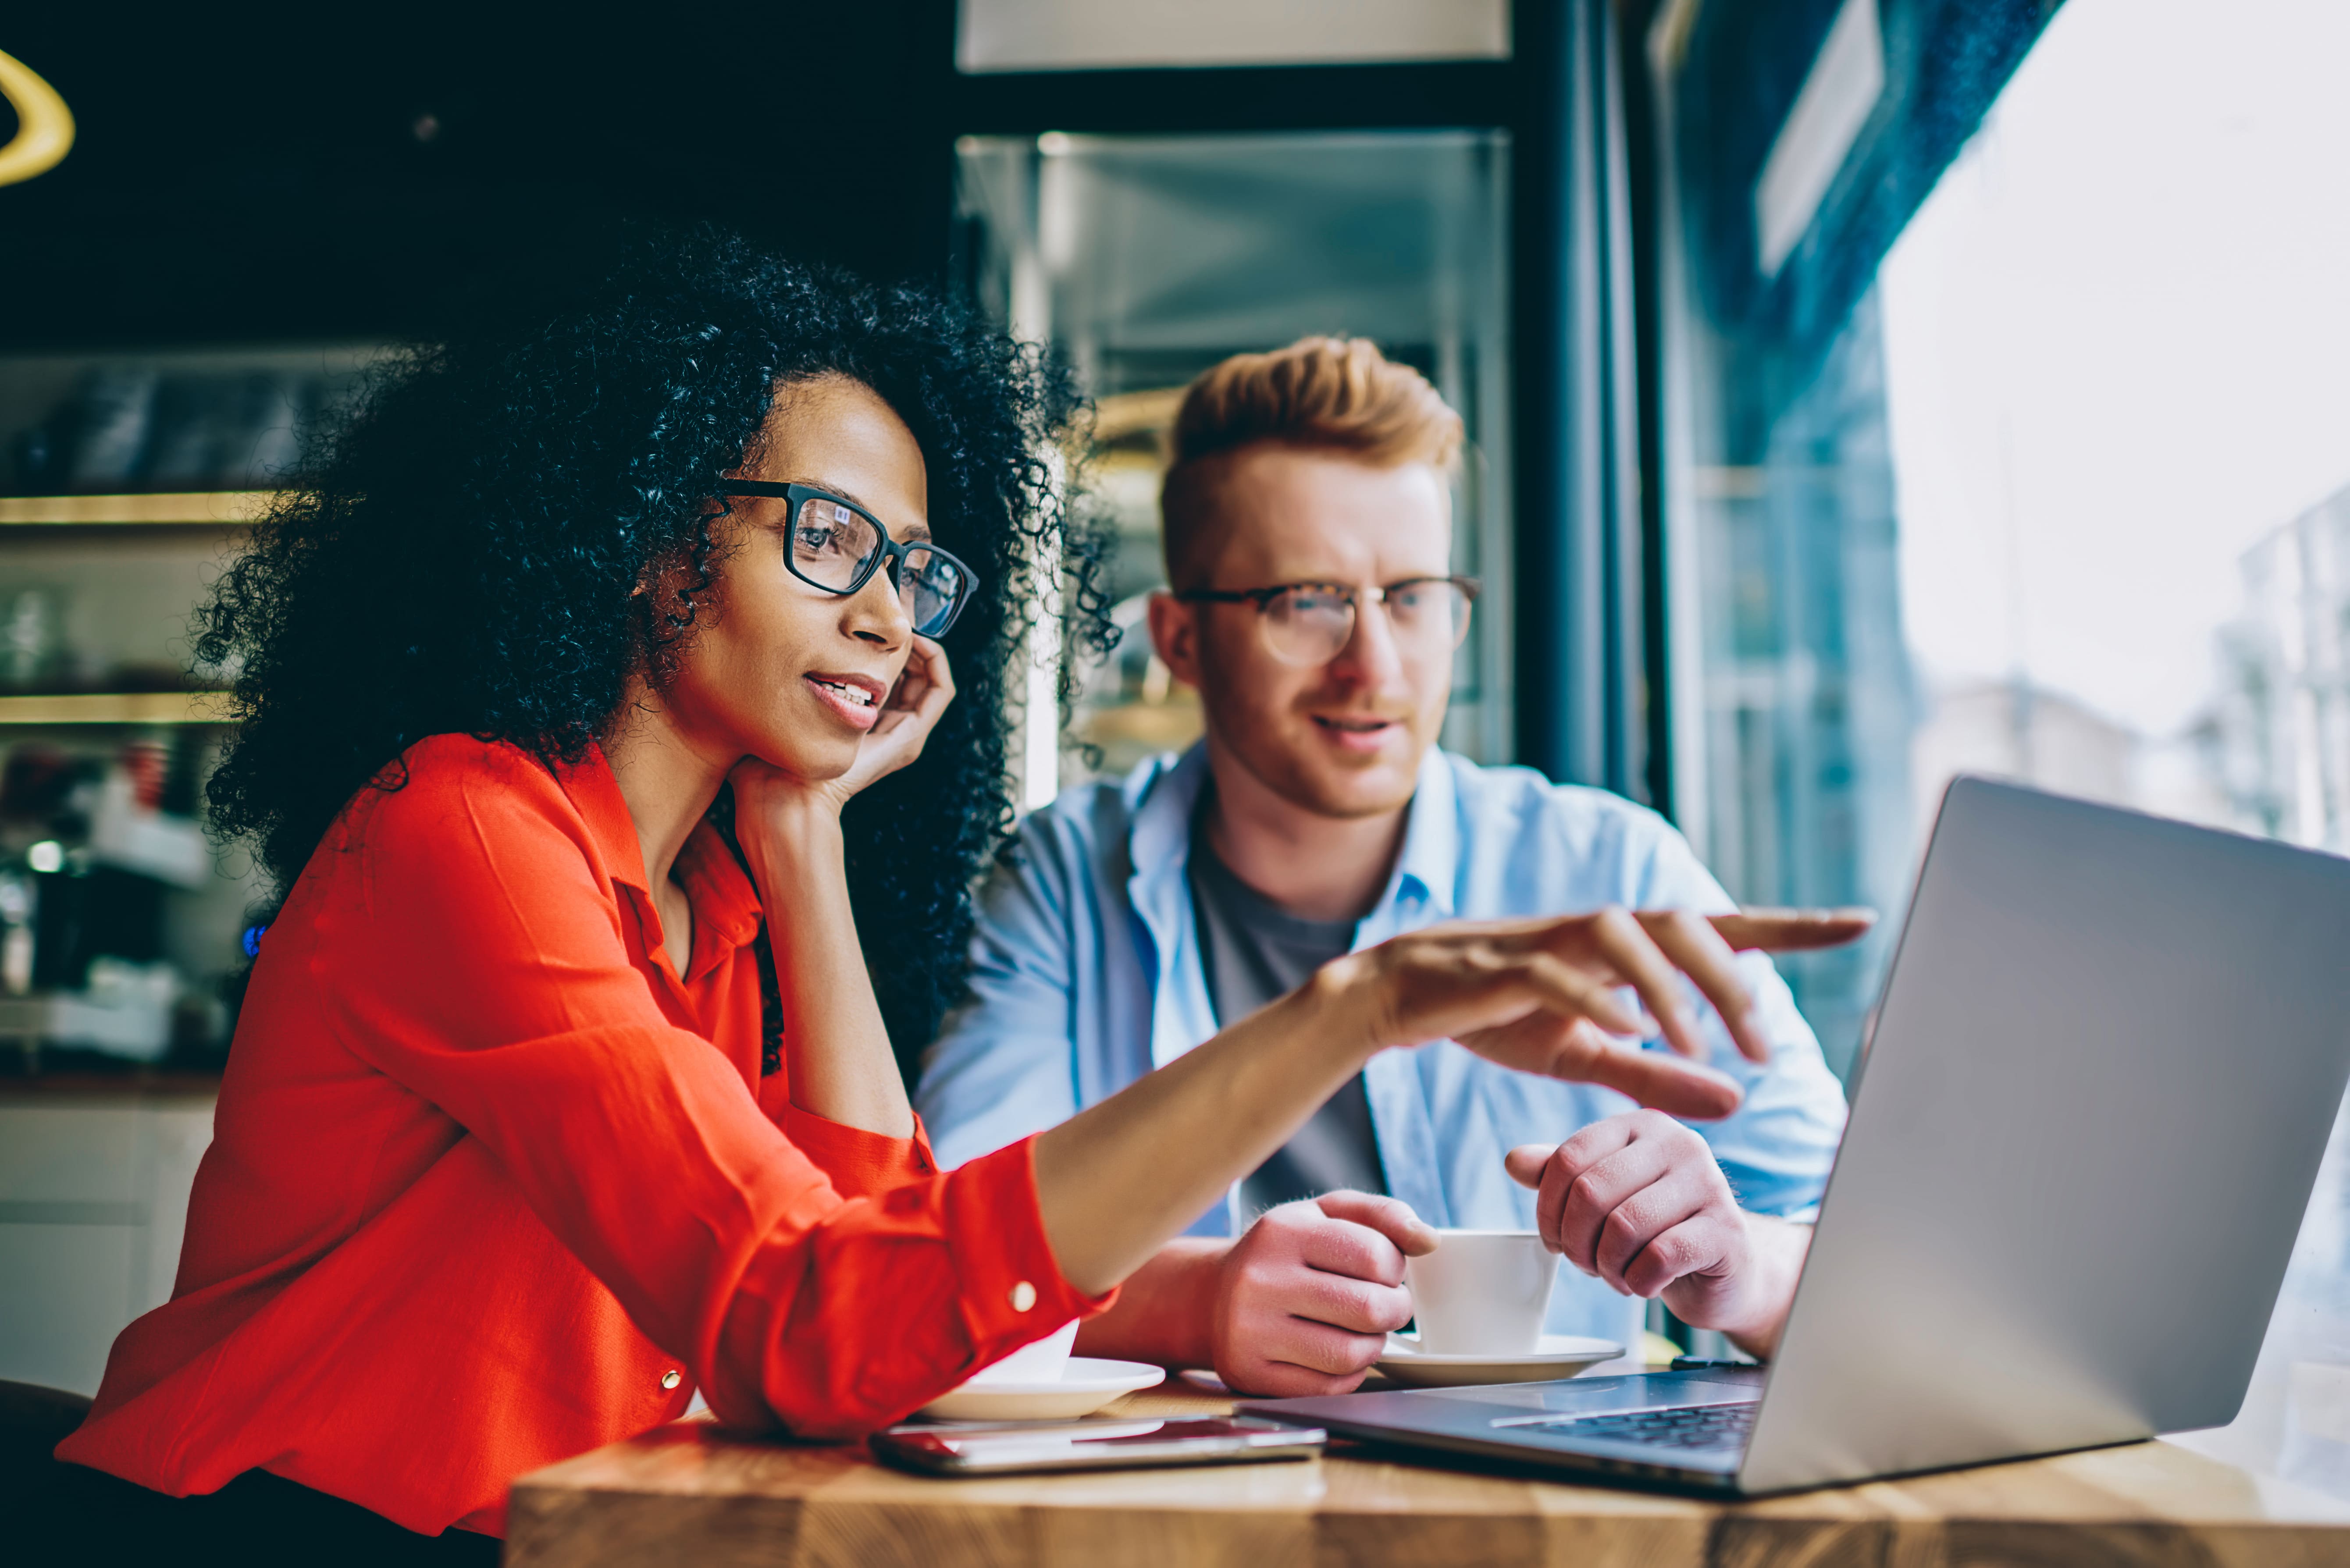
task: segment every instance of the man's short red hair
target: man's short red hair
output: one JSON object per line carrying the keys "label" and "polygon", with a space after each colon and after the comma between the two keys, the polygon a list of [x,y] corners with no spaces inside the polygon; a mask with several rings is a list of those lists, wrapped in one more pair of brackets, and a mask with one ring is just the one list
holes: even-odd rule
{"label": "man's short red hair", "polygon": [[1381,468],[1419,462],[1447,469],[1458,456],[1463,432],[1461,419],[1417,369],[1388,359],[1368,339],[1309,337],[1274,352],[1234,355],[1202,374],[1188,387],[1172,431],[1170,461],[1161,489],[1163,539],[1170,583],[1177,588],[1197,587],[1205,568],[1200,546],[1208,538],[1214,512],[1215,483],[1222,455],[1263,441],[1341,453]]}

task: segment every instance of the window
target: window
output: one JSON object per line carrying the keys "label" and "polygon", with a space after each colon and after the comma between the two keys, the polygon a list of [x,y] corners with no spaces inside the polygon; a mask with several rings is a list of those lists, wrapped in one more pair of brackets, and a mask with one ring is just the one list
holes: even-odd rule
{"label": "window", "polygon": [[[1739,140],[1735,111],[1691,102],[1717,53],[1740,42],[1766,65],[1775,55],[1706,6],[1692,24],[1669,6],[1648,38],[1672,151],[1660,281],[1676,807],[1731,892],[1752,902],[1865,902],[1897,915],[1945,783],[1964,770],[2345,851],[2350,845],[2350,191],[2338,169],[2350,114],[2334,76],[2350,41],[2350,13],[2319,0],[2070,0],[2040,27],[2035,7],[1854,0],[1812,14],[1775,93],[1788,129]],[[2243,1418],[2204,1440],[2232,1459],[2350,1493],[2350,1446],[2336,1441],[2350,1378],[2350,1153],[2338,1129]],[[1848,1069],[1893,935],[1889,922],[1867,950],[1786,966],[1833,1061]],[[1816,215],[1773,227],[1764,184],[1773,167]],[[1814,157],[1781,153],[1808,105]],[[1917,202],[1887,194],[1915,177]]]}

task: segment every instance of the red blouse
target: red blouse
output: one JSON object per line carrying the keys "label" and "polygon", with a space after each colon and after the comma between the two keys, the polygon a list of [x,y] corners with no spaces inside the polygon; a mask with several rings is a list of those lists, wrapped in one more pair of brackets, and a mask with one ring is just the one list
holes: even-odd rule
{"label": "red blouse", "polygon": [[792,1106],[784,1073],[761,1078],[756,892],[712,828],[699,827],[677,863],[695,918],[689,972],[672,970],[624,800],[602,755],[554,773],[504,744],[440,735],[410,750],[405,788],[361,791],[309,861],[261,946],[192,1198],[174,1296],[117,1339],[92,1415],[57,1455],[176,1496],[212,1490],[256,1466],[432,1533],[451,1524],[501,1533],[508,1483],[522,1472],[681,1417],[697,1386],[728,1423],[837,1439],[895,1421],[1017,1345],[1103,1307],[1063,1281],[1042,1231],[1027,1143],[939,1174],[922,1134],[902,1141],[835,1124]]}

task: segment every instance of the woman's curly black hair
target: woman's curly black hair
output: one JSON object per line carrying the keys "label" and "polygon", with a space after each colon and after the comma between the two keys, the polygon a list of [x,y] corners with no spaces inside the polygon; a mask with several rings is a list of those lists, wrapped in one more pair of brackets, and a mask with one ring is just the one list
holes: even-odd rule
{"label": "woman's curly black hair", "polygon": [[[1097,541],[1072,514],[1050,453],[1079,406],[1063,369],[932,294],[797,266],[707,229],[639,235],[579,283],[506,288],[388,362],[228,566],[194,622],[197,661],[230,670],[239,730],[206,788],[215,832],[250,842],[280,889],[289,887],[345,805],[363,787],[400,787],[401,753],[421,738],[449,732],[512,742],[548,763],[577,761],[616,716],[626,679],[692,634],[696,597],[720,572],[704,499],[757,437],[780,387],[834,372],[864,382],[902,416],[926,455],[931,526],[979,576],[978,591],[944,639],[960,691],[916,763],[859,794],[844,815],[851,894],[881,1009],[903,1065],[910,1063],[962,991],[972,882],[1013,821],[1005,742],[1032,625],[1057,560],[1063,611],[1079,645],[1108,645]],[[636,594],[655,577],[687,585],[676,596]]]}

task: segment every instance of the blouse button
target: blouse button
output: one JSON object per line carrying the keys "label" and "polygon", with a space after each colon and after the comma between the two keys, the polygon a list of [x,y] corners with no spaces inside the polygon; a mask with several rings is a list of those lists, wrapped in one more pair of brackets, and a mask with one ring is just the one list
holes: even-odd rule
{"label": "blouse button", "polygon": [[1036,1290],[1030,1282],[1021,1281],[1014,1285],[1009,1293],[1009,1303],[1014,1313],[1025,1313],[1035,1306],[1037,1297]]}
{"label": "blouse button", "polygon": [[663,1373],[660,1379],[660,1386],[665,1390],[675,1390],[681,1383],[681,1375],[677,1369],[671,1369]]}

